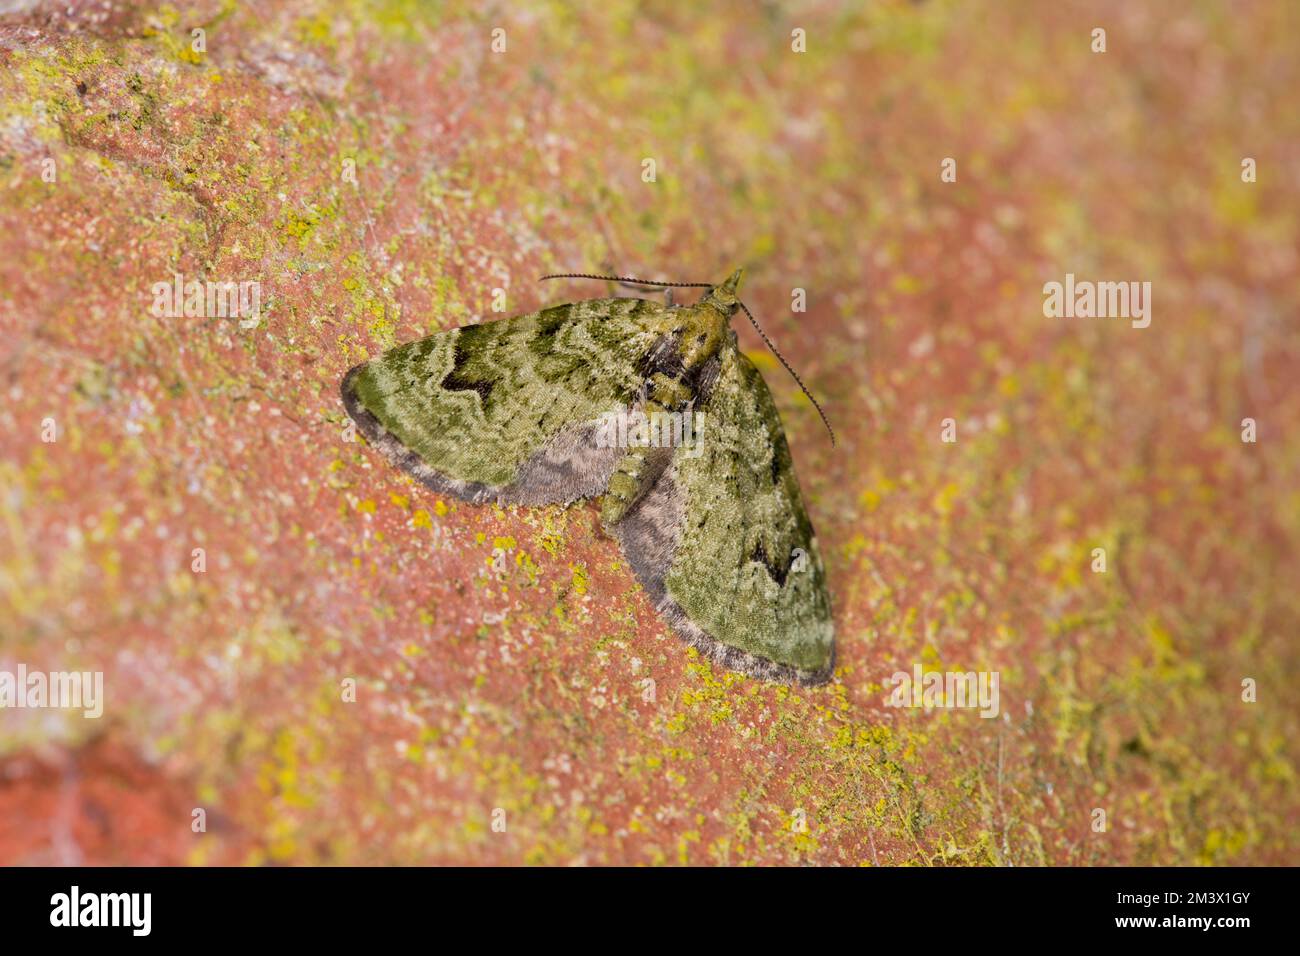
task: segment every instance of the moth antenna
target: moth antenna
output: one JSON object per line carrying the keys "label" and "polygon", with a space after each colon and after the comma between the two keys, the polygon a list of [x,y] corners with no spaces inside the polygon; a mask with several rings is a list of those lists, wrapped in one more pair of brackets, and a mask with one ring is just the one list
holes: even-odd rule
{"label": "moth antenna", "polygon": [[661,287],[676,287],[711,288],[714,283],[696,282],[678,282],[647,280],[631,277],[601,275],[591,274],[548,274],[540,277],[539,281],[561,278],[571,278],[610,281]]}
{"label": "moth antenna", "polygon": [[822,408],[804,384],[799,376],[759,325],[750,311],[744,303],[737,300],[737,303],[747,316],[749,320],[767,346],[794,379],[802,391],[816,409],[830,435],[832,446],[836,444],[835,434]]}

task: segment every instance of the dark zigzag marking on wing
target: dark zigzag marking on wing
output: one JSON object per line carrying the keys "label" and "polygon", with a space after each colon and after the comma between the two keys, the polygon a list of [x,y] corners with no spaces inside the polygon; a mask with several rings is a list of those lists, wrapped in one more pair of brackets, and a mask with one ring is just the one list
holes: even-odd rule
{"label": "dark zigzag marking on wing", "polygon": [[[454,345],[452,369],[443,379],[440,385],[446,391],[476,391],[479,395],[481,404],[486,405],[494,385],[492,381],[476,381],[465,377],[464,370],[471,355],[459,336]],[[499,346],[500,336],[495,344]]]}

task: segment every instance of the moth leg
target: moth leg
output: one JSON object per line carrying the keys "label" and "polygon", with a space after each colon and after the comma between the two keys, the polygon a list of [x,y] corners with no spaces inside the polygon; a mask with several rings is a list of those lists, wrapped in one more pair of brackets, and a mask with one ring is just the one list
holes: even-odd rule
{"label": "moth leg", "polygon": [[678,307],[674,300],[674,288],[669,287],[664,290],[665,305],[669,308],[676,308]]}

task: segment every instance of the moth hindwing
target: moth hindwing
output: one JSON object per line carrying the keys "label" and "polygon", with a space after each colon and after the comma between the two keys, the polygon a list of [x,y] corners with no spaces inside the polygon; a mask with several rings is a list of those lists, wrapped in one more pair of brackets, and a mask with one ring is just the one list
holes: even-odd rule
{"label": "moth hindwing", "polygon": [[[602,521],[619,542],[636,576],[658,610],[682,638],[723,667],[771,680],[815,684],[828,679],[834,664],[833,626],[823,564],[774,401],[759,371],[739,349],[729,323],[737,307],[738,272],[692,306],[673,308],[636,297],[587,300],[481,325],[459,327],[396,348],[347,372],[341,387],[344,406],[364,436],[394,462],[433,490],[471,502],[534,505],[600,497]],[[694,416],[693,442],[674,429],[669,443],[651,426],[647,442],[640,423]],[[610,429],[611,414],[634,418],[638,427]]]}

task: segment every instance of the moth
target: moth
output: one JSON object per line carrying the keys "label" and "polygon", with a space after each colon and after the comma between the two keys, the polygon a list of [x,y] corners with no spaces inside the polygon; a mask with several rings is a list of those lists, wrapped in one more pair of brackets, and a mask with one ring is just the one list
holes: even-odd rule
{"label": "moth", "polygon": [[[681,638],[722,667],[772,681],[810,685],[827,681],[834,666],[834,631],[822,557],[806,510],[777,408],[761,373],[740,350],[730,321],[740,308],[758,326],[737,295],[741,269],[720,284],[660,282],[583,274],[542,277],[606,279],[668,288],[668,302],[622,297],[585,300],[488,323],[464,326],[402,345],[349,370],[341,382],[342,403],[359,430],[376,449],[431,490],[469,502],[534,506],[599,498],[601,524],[617,541],[650,601]],[[617,432],[625,441],[610,441],[609,415],[630,413],[639,421],[694,413],[695,444],[646,441],[641,427]],[[684,286],[706,289],[695,305],[673,305],[670,289]]]}

